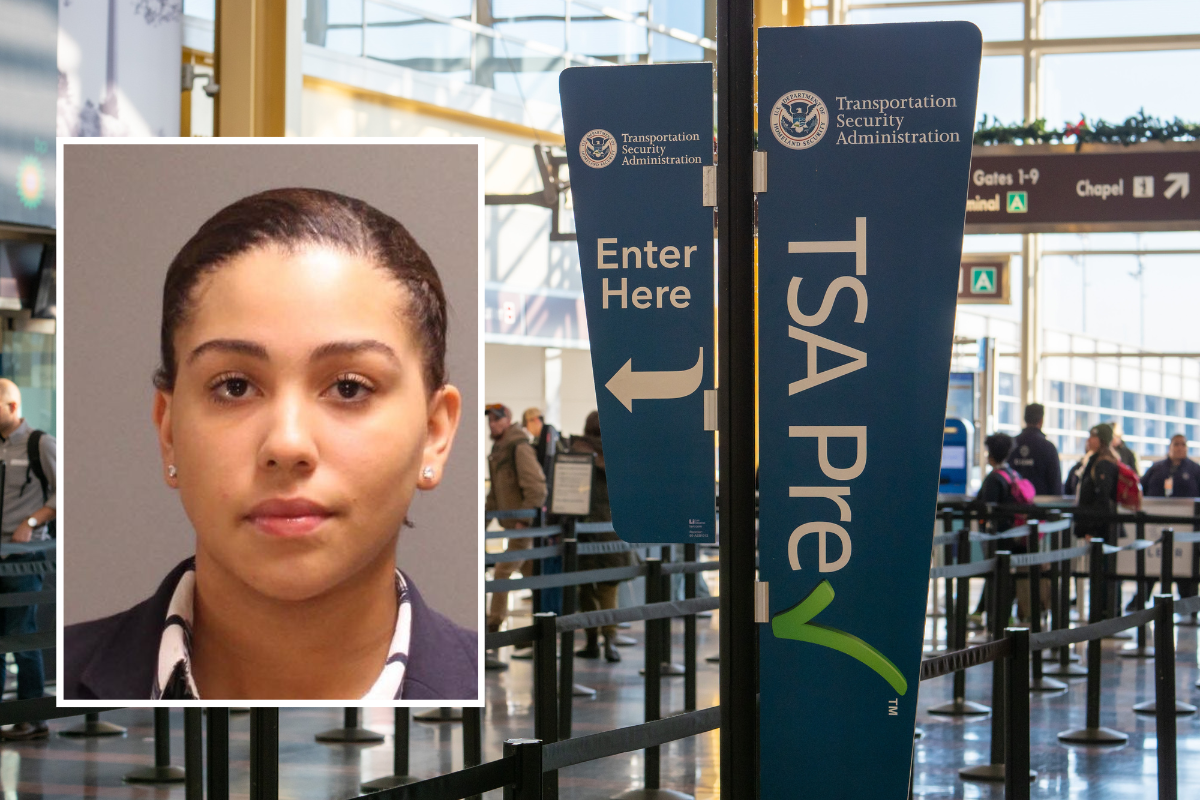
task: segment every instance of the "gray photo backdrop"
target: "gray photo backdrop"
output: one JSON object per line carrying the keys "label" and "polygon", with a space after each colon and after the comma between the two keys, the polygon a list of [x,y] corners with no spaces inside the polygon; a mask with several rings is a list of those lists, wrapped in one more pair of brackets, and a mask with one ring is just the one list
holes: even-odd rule
{"label": "gray photo backdrop", "polygon": [[428,252],[443,281],[449,302],[448,373],[463,395],[463,415],[445,477],[437,491],[418,494],[408,515],[416,527],[403,529],[396,556],[430,605],[466,627],[479,628],[480,523],[478,458],[478,290],[478,149],[472,144],[262,144],[69,144],[64,147],[61,317],[64,415],[59,440],[61,467],[59,542],[64,588],[63,622],[69,624],[117,613],[150,596],[173,565],[193,553],[194,535],[175,492],[165,487],[151,414],[163,278],[173,256],[207,218],[233,201],[261,190],[292,186],[324,188],[364,200],[401,221]]}

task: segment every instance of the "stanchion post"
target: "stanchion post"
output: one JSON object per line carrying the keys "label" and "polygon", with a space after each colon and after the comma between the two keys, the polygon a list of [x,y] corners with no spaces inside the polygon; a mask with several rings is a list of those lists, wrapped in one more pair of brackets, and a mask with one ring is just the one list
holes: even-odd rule
{"label": "stanchion post", "polygon": [[[953,675],[953,686],[951,702],[928,708],[928,713],[947,716],[976,716],[988,714],[991,709],[985,705],[964,699],[966,670],[956,670]],[[957,581],[955,597],[955,636],[953,641],[948,640],[948,647],[955,650],[965,649],[967,645],[967,619],[969,607],[969,577],[959,577]],[[957,560],[960,565],[970,564],[970,527],[968,522],[958,533],[957,552]]]}
{"label": "stanchion post", "polygon": [[[1058,734],[1060,741],[1081,744],[1124,744],[1129,739],[1125,734],[1100,726],[1101,676],[1101,643],[1098,637],[1087,641],[1087,697],[1086,724],[1084,728],[1065,731]],[[1105,606],[1103,594],[1104,574],[1104,542],[1099,539],[1092,539],[1089,557],[1089,622],[1093,624],[1099,622],[1104,618]]]}
{"label": "stanchion post", "polygon": [[[558,720],[555,651],[557,641],[556,628],[556,615],[549,612],[542,612],[534,615],[533,620],[535,628],[534,655],[534,720],[535,738],[546,744],[558,741]],[[547,772],[543,779],[543,790],[544,800],[556,800],[558,795],[557,772]]]}
{"label": "stanchion post", "polygon": [[[562,740],[572,737],[574,681],[574,630],[560,633],[559,688],[558,710],[559,716],[558,734]],[[578,570],[578,541],[574,534],[574,518],[565,518],[564,523],[564,540],[563,571],[568,574]],[[578,612],[578,586],[563,586],[563,615],[570,615]],[[567,525],[571,536],[566,535]]]}
{"label": "stanchion post", "polygon": [[[958,623],[956,618],[952,624],[952,615],[951,604],[953,580],[947,576],[943,582],[946,651],[954,650],[958,641],[957,635],[954,631],[954,625]],[[949,533],[953,531],[953,511],[949,509],[943,509],[942,516],[942,523],[943,533]],[[943,563],[947,565],[952,564],[953,558],[954,544],[947,542],[943,547]],[[934,635],[936,645],[936,618],[935,616]],[[936,596],[935,598],[935,613],[936,611]]]}
{"label": "stanchion post", "polygon": [[1174,631],[1174,605],[1173,596],[1165,592],[1155,597],[1155,684],[1158,796],[1159,800],[1177,800],[1176,705]]}
{"label": "stanchion post", "polygon": [[127,731],[124,727],[100,720],[98,712],[85,714],[84,722],[79,725],[58,731],[58,735],[70,738],[85,738],[115,736],[125,735]]}
{"label": "stanchion post", "polygon": [[[998,658],[993,661],[991,738],[990,745],[990,763],[958,770],[960,777],[969,781],[1005,781],[1005,751],[1007,743],[1005,701],[1005,659]],[[996,563],[992,575],[993,612],[989,621],[992,641],[997,641],[1004,636],[1007,628],[1008,614],[1012,604],[1011,581],[1009,576],[1011,551],[998,550],[995,554]]]}
{"label": "stanchion post", "polygon": [[[655,630],[646,630],[645,665],[644,722],[659,720],[661,713],[661,666],[663,662],[661,626],[663,620],[647,620],[646,626]],[[660,788],[660,748],[655,746],[646,749],[644,761],[644,783],[646,790],[656,790]],[[647,559],[648,574],[646,583],[649,603],[662,601],[662,561],[654,559]]]}
{"label": "stanchion post", "polygon": [[385,737],[380,733],[363,728],[360,724],[360,713],[357,707],[345,707],[343,715],[343,727],[331,729],[317,733],[314,737],[316,741],[324,743],[342,743],[369,744],[382,742]]}
{"label": "stanchion post", "polygon": [[1005,759],[1005,800],[1030,800],[1030,781],[1024,777],[1030,773],[1030,688],[1029,677],[1030,631],[1022,628],[1010,628],[1005,632],[1010,641],[1010,651],[1007,667],[1007,695],[1005,704],[1007,740]]}
{"label": "stanchion post", "polygon": [[[481,765],[482,761],[482,709],[478,707],[463,707],[463,764],[464,768]],[[477,794],[469,796],[464,800],[482,800],[482,795]]]}
{"label": "stanchion post", "polygon": [[[1136,570],[1136,584],[1135,607],[1138,611],[1144,610],[1147,591],[1145,569],[1145,549],[1138,549],[1135,554]],[[1136,649],[1141,653],[1146,653],[1147,641],[1147,633],[1146,624],[1137,627]],[[1140,509],[1137,513],[1137,520],[1135,524],[1135,534],[1136,540],[1141,541],[1145,539],[1145,512]]]}
{"label": "stanchion post", "polygon": [[[696,710],[697,681],[696,668],[697,624],[696,613],[684,616],[684,662],[685,672],[684,695],[684,711],[688,712]],[[690,600],[696,598],[697,574],[692,571],[684,575],[684,586],[685,598]],[[697,562],[698,549],[696,544],[684,544],[684,559],[686,563],[693,564]]]}
{"label": "stanchion post", "polygon": [[203,800],[204,795],[203,776],[203,760],[202,709],[198,707],[186,707],[184,711],[185,800]]}
{"label": "stanchion post", "polygon": [[1160,569],[1160,578],[1161,594],[1173,596],[1174,591],[1173,586],[1174,531],[1170,526],[1162,530]]}
{"label": "stanchion post", "polygon": [[170,765],[170,720],[168,708],[154,708],[154,766],[137,768],[124,776],[125,782],[138,783],[178,783],[185,779],[184,769]]}
{"label": "stanchion post", "polygon": [[504,800],[543,800],[542,743],[535,739],[512,739],[504,742],[503,754],[504,758],[515,757],[517,764],[515,772],[517,778],[514,785],[505,786],[503,792]]}
{"label": "stanchion post", "polygon": [[278,800],[278,756],[279,708],[252,708],[250,714],[250,800]]}
{"label": "stanchion post", "polygon": [[207,711],[207,758],[208,800],[229,800],[229,727],[230,711],[228,707],[217,708],[209,707]]}

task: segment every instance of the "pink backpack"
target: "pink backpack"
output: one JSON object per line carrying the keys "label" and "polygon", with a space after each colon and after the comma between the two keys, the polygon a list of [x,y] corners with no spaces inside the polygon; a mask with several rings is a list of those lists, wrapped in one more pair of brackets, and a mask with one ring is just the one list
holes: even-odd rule
{"label": "pink backpack", "polygon": [[[1036,491],[1031,482],[1014,471],[1007,465],[1002,465],[995,470],[998,474],[1009,486],[1012,497],[1014,503],[1024,505],[1033,505]],[[1014,518],[1014,525],[1022,525],[1027,521],[1025,515],[1017,514]]]}

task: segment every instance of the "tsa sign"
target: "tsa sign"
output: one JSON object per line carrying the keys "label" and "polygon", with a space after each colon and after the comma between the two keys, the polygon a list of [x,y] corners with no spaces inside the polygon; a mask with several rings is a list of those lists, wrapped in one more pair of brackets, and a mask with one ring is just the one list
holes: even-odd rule
{"label": "tsa sign", "polygon": [[[932,528],[939,484],[950,361],[981,50],[980,30],[965,22],[759,29],[759,150],[766,150],[767,190],[759,194],[759,253],[760,571],[767,607],[760,626],[760,786],[763,800],[802,797],[830,800],[902,800],[908,795]],[[995,287],[1001,276],[986,266],[969,277],[978,288]]]}
{"label": "tsa sign", "polygon": [[713,208],[704,204],[705,169],[713,163],[712,65],[705,63],[640,66],[567,68],[560,75],[560,88],[580,263],[614,531],[628,542],[715,542],[715,452]]}

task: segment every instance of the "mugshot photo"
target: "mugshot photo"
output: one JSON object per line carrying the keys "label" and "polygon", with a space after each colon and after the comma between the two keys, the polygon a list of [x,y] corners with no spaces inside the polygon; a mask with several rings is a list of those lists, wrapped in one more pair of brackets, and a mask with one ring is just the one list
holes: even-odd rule
{"label": "mugshot photo", "polygon": [[62,292],[63,436],[59,512],[62,647],[58,679],[60,701],[236,701],[243,705],[361,700],[373,705],[479,704],[481,624],[479,397],[480,144],[462,139],[331,144],[275,142],[67,143],[62,144]]}

